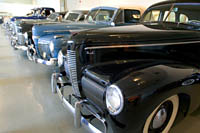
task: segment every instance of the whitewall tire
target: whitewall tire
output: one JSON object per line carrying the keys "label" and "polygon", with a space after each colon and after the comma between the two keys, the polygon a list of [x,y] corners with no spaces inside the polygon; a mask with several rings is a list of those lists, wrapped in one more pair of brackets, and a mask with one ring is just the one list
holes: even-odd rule
{"label": "whitewall tire", "polygon": [[175,96],[172,96],[163,101],[161,104],[156,107],[154,111],[150,114],[146,120],[145,125],[144,123],[143,133],[160,132],[164,133],[168,133],[174,122],[176,118],[179,106],[179,97],[177,95],[173,95]]}

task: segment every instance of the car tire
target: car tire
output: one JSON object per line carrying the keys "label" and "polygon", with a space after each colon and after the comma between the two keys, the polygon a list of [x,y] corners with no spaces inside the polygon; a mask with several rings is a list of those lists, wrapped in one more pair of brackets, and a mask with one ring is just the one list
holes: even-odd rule
{"label": "car tire", "polygon": [[157,132],[168,133],[174,122],[176,118],[178,112],[179,104],[179,99],[178,95],[173,95],[162,102],[156,107],[154,111],[150,114],[146,120],[145,125],[144,123],[143,133],[147,133],[152,132],[152,133]]}
{"label": "car tire", "polygon": [[26,52],[28,60],[33,61],[33,59],[32,52],[31,54],[29,47]]}
{"label": "car tire", "polygon": [[12,40],[10,41],[11,47],[13,47],[14,50],[17,50],[16,46],[15,48],[16,44],[16,42],[15,44]]}

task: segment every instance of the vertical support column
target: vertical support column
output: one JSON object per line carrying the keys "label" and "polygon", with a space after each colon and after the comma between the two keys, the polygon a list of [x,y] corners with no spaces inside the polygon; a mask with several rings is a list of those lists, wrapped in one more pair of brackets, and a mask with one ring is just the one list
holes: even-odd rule
{"label": "vertical support column", "polygon": [[60,0],[60,11],[67,11],[67,0]]}

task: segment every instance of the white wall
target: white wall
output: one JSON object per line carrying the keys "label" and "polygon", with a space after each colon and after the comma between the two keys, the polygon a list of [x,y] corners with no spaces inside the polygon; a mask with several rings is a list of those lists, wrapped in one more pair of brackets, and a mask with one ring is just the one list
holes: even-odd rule
{"label": "white wall", "polygon": [[34,0],[34,3],[39,6],[42,7],[42,6],[45,7],[53,7],[56,11],[60,11],[60,0]]}
{"label": "white wall", "polygon": [[25,15],[30,12],[31,9],[37,7],[43,7],[41,6],[47,7],[51,7],[55,8],[56,11],[60,11],[60,0],[0,0],[0,12],[9,12],[13,14],[15,16],[21,16]]}
{"label": "white wall", "polygon": [[128,5],[140,5],[146,7],[148,7],[153,4],[157,2],[164,1],[162,0],[66,0],[67,2],[67,6],[68,10],[79,10],[90,9],[97,6],[111,6]]}
{"label": "white wall", "polygon": [[19,16],[25,15],[29,12],[31,11],[29,10],[35,7],[35,6],[31,4],[23,4],[9,3],[0,3],[0,12],[7,12],[11,13],[16,16],[16,15]]}

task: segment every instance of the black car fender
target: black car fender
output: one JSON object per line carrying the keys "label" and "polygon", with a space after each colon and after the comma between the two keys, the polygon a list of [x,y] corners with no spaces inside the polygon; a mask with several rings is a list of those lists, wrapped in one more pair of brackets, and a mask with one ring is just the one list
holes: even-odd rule
{"label": "black car fender", "polygon": [[[117,85],[121,90],[124,97],[124,108],[121,113],[116,116],[109,115],[107,117],[111,124],[115,132],[126,129],[127,132],[131,131],[139,132],[143,127],[144,123],[146,119],[155,108],[163,101],[169,97],[174,95],[178,95],[181,100],[180,102],[187,102],[188,106],[181,107],[180,110],[184,110],[184,113],[187,113],[188,111],[192,111],[199,106],[198,100],[199,102],[198,94],[200,93],[199,84],[199,76],[198,69],[181,63],[169,62],[152,61],[151,64],[149,61],[145,62],[146,61],[130,62],[124,61],[124,63],[114,62],[110,63],[105,63],[102,65],[99,64],[87,70],[87,76],[92,78],[97,81],[100,77],[101,81],[107,81],[111,84]],[[93,73],[95,76],[91,77],[89,73]],[[143,66],[141,68],[136,66]]]}

